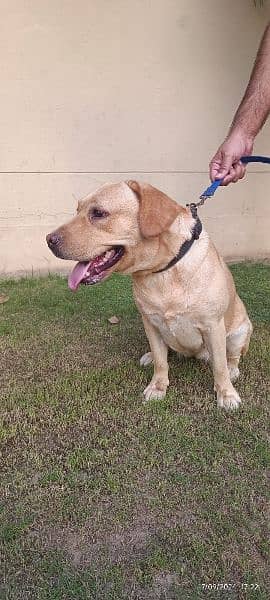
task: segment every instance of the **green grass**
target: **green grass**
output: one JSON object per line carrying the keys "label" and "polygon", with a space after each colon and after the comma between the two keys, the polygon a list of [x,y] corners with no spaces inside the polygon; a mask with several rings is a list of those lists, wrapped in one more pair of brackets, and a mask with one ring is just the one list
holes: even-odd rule
{"label": "green grass", "polygon": [[[170,388],[165,400],[142,404],[142,391],[151,377],[151,367],[142,370],[138,364],[140,355],[148,349],[143,327],[132,298],[130,279],[116,276],[99,286],[81,289],[74,296],[68,291],[66,280],[58,277],[1,282],[1,293],[9,294],[9,301],[0,307],[1,387],[0,426],[1,460],[0,537],[1,551],[0,598],[11,600],[131,599],[269,598],[269,537],[267,532],[269,481],[270,285],[270,266],[242,264],[231,267],[239,292],[247,306],[255,328],[250,349],[241,366],[241,376],[236,386],[245,402],[237,413],[227,414],[217,409],[212,389],[212,377],[208,366],[192,360],[180,361],[174,353],[170,355]],[[110,325],[107,319],[115,313],[120,319],[119,325]],[[224,582],[233,586],[230,592],[219,591]]]}

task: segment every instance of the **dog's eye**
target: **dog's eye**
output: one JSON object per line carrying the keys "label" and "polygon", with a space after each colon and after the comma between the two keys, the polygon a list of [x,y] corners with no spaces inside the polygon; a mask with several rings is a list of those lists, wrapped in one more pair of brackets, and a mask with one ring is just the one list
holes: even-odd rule
{"label": "dog's eye", "polygon": [[109,213],[106,211],[102,209],[96,208],[92,208],[90,211],[90,218],[93,219],[101,219],[107,217]]}

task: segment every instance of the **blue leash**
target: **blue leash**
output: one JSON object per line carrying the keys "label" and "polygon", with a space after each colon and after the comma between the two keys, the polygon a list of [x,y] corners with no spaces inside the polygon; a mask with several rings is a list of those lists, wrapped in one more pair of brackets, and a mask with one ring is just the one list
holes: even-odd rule
{"label": "blue leash", "polygon": [[[212,197],[219,186],[222,183],[223,179],[218,179],[213,182],[203,193],[200,197],[200,202],[188,204],[185,206],[189,207],[191,213],[195,221],[192,228],[191,233],[190,239],[184,241],[181,246],[179,251],[175,257],[163,268],[155,272],[160,273],[165,271],[173,266],[188,252],[195,240],[198,240],[202,231],[202,224],[198,216],[197,211],[198,207],[202,206],[207,198]],[[257,162],[263,163],[270,164],[270,158],[262,156],[245,156],[241,158],[241,163],[246,164],[252,162],[256,163]]]}
{"label": "blue leash", "polygon": [[[201,194],[200,198],[203,202],[204,201],[208,198],[212,197],[217,189],[219,187],[223,180],[221,179],[217,179]],[[244,164],[252,163],[263,163],[270,164],[270,159],[269,157],[261,156],[257,156],[253,155],[255,156],[243,156],[240,161]]]}

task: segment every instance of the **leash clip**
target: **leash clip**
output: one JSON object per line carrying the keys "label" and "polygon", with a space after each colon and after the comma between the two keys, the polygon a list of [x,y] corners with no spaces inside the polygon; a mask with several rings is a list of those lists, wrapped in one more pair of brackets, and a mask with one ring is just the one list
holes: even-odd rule
{"label": "leash clip", "polygon": [[190,210],[193,217],[193,218],[197,219],[198,215],[197,214],[197,210],[201,205],[202,207],[204,203],[207,198],[208,197],[202,196],[201,196],[199,202],[195,203],[186,204],[186,208],[187,206]]}
{"label": "leash clip", "polygon": [[211,183],[211,185],[202,193],[198,202],[196,203],[187,204],[186,206],[190,208],[191,213],[194,218],[197,218],[197,209],[202,206],[204,205],[205,201],[209,198],[213,196],[217,188],[218,188],[222,181],[223,180],[219,179]]}

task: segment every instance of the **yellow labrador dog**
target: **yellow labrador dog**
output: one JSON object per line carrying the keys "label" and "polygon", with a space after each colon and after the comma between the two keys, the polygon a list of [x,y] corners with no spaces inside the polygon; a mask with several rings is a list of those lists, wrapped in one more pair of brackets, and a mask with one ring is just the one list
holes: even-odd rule
{"label": "yellow labrador dog", "polygon": [[76,217],[47,236],[47,243],[54,254],[60,258],[79,261],[69,276],[69,286],[74,292],[81,283],[90,285],[103,281],[114,272],[132,274],[135,302],[141,314],[151,350],[140,359],[143,366],[153,361],[154,373],[151,381],[144,391],[145,400],[164,397],[169,383],[167,355],[168,347],[185,356],[211,361],[218,406],[228,409],[237,409],[241,400],[232,383],[239,375],[238,363],[240,358],[248,349],[252,326],[243,303],[237,294],[232,276],[194,212],[179,205],[163,193],[150,185],[132,181],[105,185],[79,203]]}

